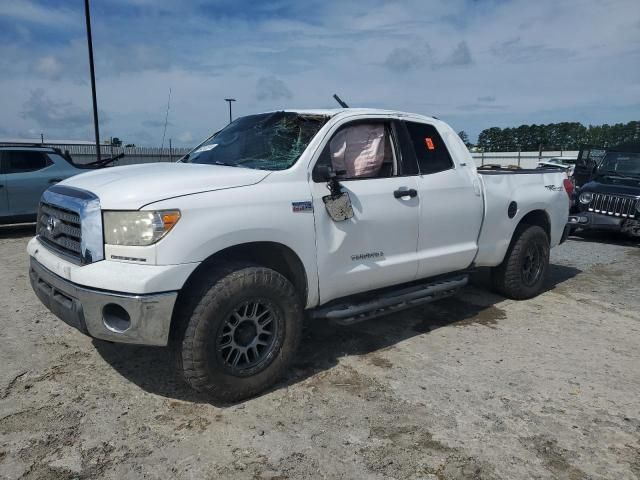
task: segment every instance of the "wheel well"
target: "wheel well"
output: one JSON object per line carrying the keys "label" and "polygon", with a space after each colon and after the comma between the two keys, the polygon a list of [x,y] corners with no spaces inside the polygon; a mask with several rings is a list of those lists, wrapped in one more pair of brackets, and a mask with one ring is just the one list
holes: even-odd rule
{"label": "wheel well", "polygon": [[288,279],[295,288],[304,304],[306,304],[308,288],[306,273],[302,262],[295,252],[286,246],[275,242],[251,242],[226,248],[206,258],[191,275],[187,281],[187,284],[200,273],[209,268],[214,264],[224,261],[248,261],[277,271]]}
{"label": "wheel well", "polygon": [[551,235],[550,226],[550,221],[548,215],[545,211],[541,210],[533,210],[525,215],[519,222],[518,227],[524,224],[529,225],[533,225],[540,226],[546,233],[548,238],[550,239],[550,233]]}
{"label": "wheel well", "polygon": [[197,289],[200,277],[216,264],[232,261],[251,262],[277,271],[290,281],[299,295],[302,305],[306,305],[308,288],[307,278],[303,263],[294,251],[284,245],[274,242],[253,242],[229,247],[218,252],[205,259],[191,274],[180,291],[174,309],[171,325],[170,339],[171,343],[180,338],[187,323],[184,319],[185,308],[190,308],[187,300],[189,293]]}

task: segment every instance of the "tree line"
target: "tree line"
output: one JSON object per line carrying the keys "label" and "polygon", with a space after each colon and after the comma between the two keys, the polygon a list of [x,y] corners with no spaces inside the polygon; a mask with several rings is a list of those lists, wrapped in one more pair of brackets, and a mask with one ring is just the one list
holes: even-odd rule
{"label": "tree line", "polygon": [[[581,145],[610,146],[633,140],[640,140],[640,121],[632,121],[627,123],[623,123],[585,126],[578,122],[564,122],[560,123],[523,125],[512,128],[504,128],[494,127],[483,130],[479,135],[476,147],[482,151],[493,152],[516,151],[534,151],[540,148],[544,150],[579,150]],[[468,135],[463,131],[458,133],[464,142],[469,144]]]}

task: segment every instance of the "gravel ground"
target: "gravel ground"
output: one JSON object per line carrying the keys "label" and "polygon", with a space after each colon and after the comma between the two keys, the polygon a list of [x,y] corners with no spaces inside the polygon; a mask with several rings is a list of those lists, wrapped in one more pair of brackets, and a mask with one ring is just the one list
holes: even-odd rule
{"label": "gravel ground", "polygon": [[26,248],[30,228],[2,228],[0,238],[0,477],[13,479],[132,478],[238,478],[242,479],[329,478],[465,479],[474,478],[640,479],[640,249],[637,243],[605,238],[572,239],[554,251],[547,291],[537,298],[518,303],[484,291],[485,274],[457,297],[348,328],[308,324],[299,358],[286,381],[258,398],[231,406],[215,405],[183,386],[176,378],[164,349],[116,345],[88,339],[59,321],[39,303],[28,285]]}

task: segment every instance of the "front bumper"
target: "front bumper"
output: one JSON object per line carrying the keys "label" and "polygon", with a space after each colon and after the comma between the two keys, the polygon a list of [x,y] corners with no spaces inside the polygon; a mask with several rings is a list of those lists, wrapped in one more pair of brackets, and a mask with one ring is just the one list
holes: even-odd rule
{"label": "front bumper", "polygon": [[31,256],[29,274],[32,288],[44,305],[63,321],[91,337],[114,342],[162,346],[167,346],[173,309],[177,296],[177,291],[149,294],[133,294],[119,293],[83,287],[54,274]]}
{"label": "front bumper", "polygon": [[639,220],[622,218],[617,216],[604,215],[592,212],[582,212],[570,215],[568,221],[568,225],[573,229],[621,232],[633,234],[636,229],[635,224]]}

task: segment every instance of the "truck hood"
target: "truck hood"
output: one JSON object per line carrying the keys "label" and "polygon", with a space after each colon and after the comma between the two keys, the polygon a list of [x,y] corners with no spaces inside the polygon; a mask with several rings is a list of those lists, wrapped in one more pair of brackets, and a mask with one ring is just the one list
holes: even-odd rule
{"label": "truck hood", "polygon": [[268,171],[226,166],[182,163],[150,163],[101,169],[72,177],[58,184],[92,192],[99,197],[102,209],[138,209],[150,203],[170,198],[204,192],[252,185],[258,183],[272,172]]}

